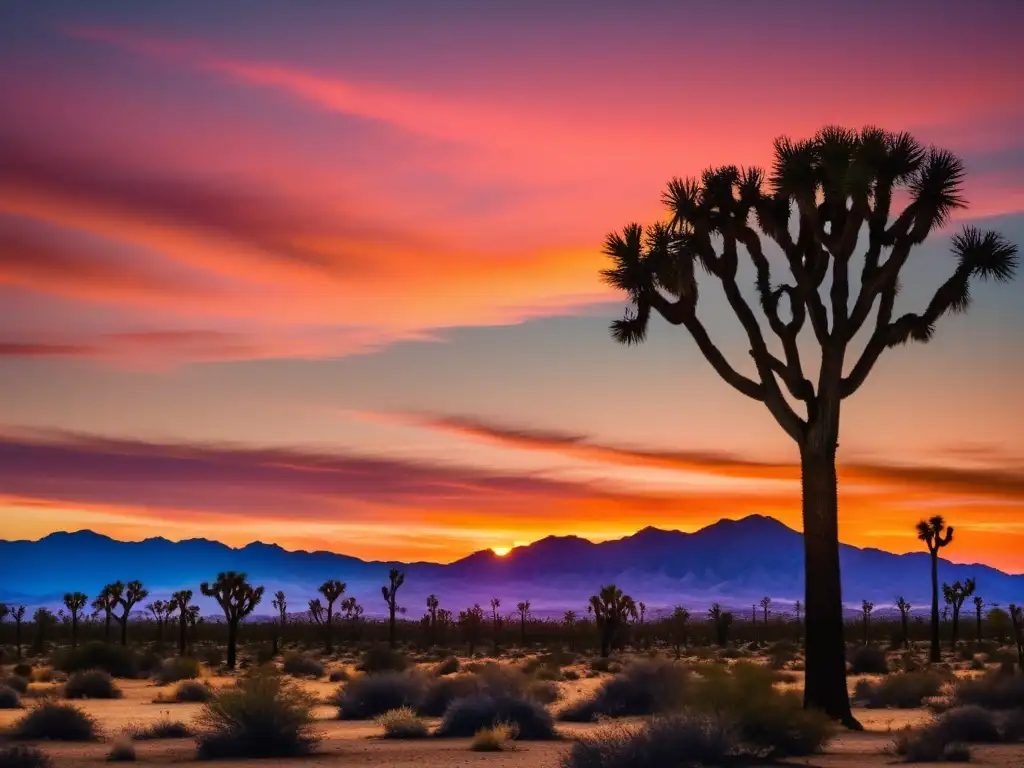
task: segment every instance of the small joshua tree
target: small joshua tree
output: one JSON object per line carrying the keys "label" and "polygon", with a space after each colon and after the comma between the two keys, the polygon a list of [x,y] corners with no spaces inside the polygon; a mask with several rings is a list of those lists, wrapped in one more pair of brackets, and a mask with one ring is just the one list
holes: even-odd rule
{"label": "small joshua tree", "polygon": [[901,645],[903,649],[909,649],[909,632],[908,630],[909,616],[912,606],[906,601],[904,597],[900,596],[896,600],[895,605],[900,612],[901,626]]}
{"label": "small joshua tree", "polygon": [[608,657],[612,647],[616,645],[622,628],[626,626],[629,619],[638,617],[638,610],[633,598],[625,594],[613,584],[601,588],[597,595],[591,596],[587,610],[593,613],[600,635],[600,651],[603,658]]}
{"label": "small joshua tree", "polygon": [[984,599],[980,596],[975,595],[973,601],[976,612],[976,642],[980,644],[983,639],[983,609],[985,605]]}
{"label": "small joshua tree", "polygon": [[869,627],[871,614],[874,608],[874,603],[863,599],[862,604],[863,631],[864,635],[863,641],[865,646],[869,644]]}
{"label": "small joshua tree", "polygon": [[161,600],[155,600],[144,607],[153,615],[157,630],[157,641],[158,645],[163,645],[164,624],[167,614],[167,604]]}
{"label": "small joshua tree", "polygon": [[519,615],[521,633],[520,644],[522,647],[526,647],[526,623],[530,616],[530,611],[531,605],[529,601],[522,601],[517,604],[517,611]]}
{"label": "small joshua tree", "polygon": [[940,615],[939,604],[938,559],[939,550],[952,542],[954,530],[952,526],[946,528],[943,517],[936,515],[926,521],[922,520],[917,525],[917,535],[920,540],[926,543],[931,559],[931,585],[932,593],[930,662],[939,663],[941,659],[939,624]]}
{"label": "small joshua tree", "polygon": [[396,628],[396,613],[401,610],[397,604],[397,592],[404,582],[406,574],[393,567],[389,573],[389,585],[381,587],[383,597],[388,605],[389,615],[388,636],[389,646],[395,648],[397,643]]}
{"label": "small joshua tree", "polygon": [[767,627],[770,613],[770,606],[772,601],[769,596],[765,596],[761,598],[759,605],[762,607],[763,613],[763,618],[765,627]]}
{"label": "small joshua tree", "polygon": [[276,623],[272,643],[272,655],[277,656],[279,648],[279,637],[283,637],[287,616],[287,600],[284,592],[279,590],[274,595],[272,602],[272,606],[278,613],[278,619]]}
{"label": "small joshua tree", "polygon": [[15,636],[16,658],[22,659],[22,624],[26,611],[25,606],[19,606],[11,610],[11,614],[14,620],[15,626]]}
{"label": "small joshua tree", "polygon": [[91,606],[95,611],[103,613],[104,617],[104,643],[110,643],[110,637],[111,622],[114,615],[113,612],[118,605],[124,587],[121,582],[114,582],[116,583],[105,585],[98,595],[93,601]]}
{"label": "small joshua tree", "polygon": [[951,585],[943,583],[943,596],[945,601],[952,609],[951,647],[954,651],[958,640],[959,618],[962,606],[966,599],[974,593],[976,585],[974,578],[968,578],[963,584],[958,580]]}
{"label": "small joshua tree", "polygon": [[168,606],[168,613],[178,610],[179,614],[179,656],[185,656],[187,652],[188,644],[187,632],[190,621],[190,605],[193,595],[192,590],[182,590],[174,592]]}
{"label": "small joshua tree", "polygon": [[140,581],[136,580],[128,583],[120,592],[118,596],[118,603],[122,609],[121,615],[114,614],[121,626],[121,642],[122,646],[127,646],[127,632],[128,622],[132,608],[147,597],[149,593],[143,586]]}
{"label": "small joshua tree", "polygon": [[715,630],[716,640],[717,645],[724,648],[728,643],[728,632],[733,620],[733,613],[723,610],[719,603],[714,603],[708,611],[708,616],[712,623]]}
{"label": "small joshua tree", "polygon": [[319,591],[324,597],[327,602],[325,612],[325,620],[323,623],[325,631],[325,652],[332,653],[333,611],[334,603],[343,595],[346,589],[346,584],[338,580],[326,580],[319,588]]}
{"label": "small joshua tree", "polygon": [[356,598],[351,596],[342,600],[341,609],[343,611],[345,620],[351,627],[351,636],[354,641],[359,640],[360,632],[360,619],[364,611],[363,607],[359,604]]}
{"label": "small joshua tree", "polygon": [[569,648],[570,652],[576,652],[576,631],[577,615],[575,611],[571,610],[566,610],[563,616],[562,622],[567,634],[569,642]]}
{"label": "small joshua tree", "polygon": [[492,613],[493,655],[496,656],[499,654],[499,637],[502,623],[502,619],[499,612],[501,602],[499,598],[495,597],[490,599],[490,605]]}
{"label": "small joshua tree", "polygon": [[686,609],[681,606],[676,606],[669,618],[669,632],[675,656],[677,660],[681,657],[682,647],[686,643],[690,614]]}
{"label": "small joshua tree", "polygon": [[438,638],[438,613],[440,606],[438,597],[434,594],[430,594],[426,599],[428,636],[431,645],[436,645]]}
{"label": "small joshua tree", "polygon": [[798,642],[802,641],[803,635],[803,623],[802,621],[803,605],[802,601],[796,600],[794,604],[794,610],[797,626],[797,638]]}
{"label": "small joshua tree", "polygon": [[88,602],[88,596],[81,592],[68,592],[63,597],[63,602],[70,614],[72,648],[77,647],[78,626],[80,614]]}
{"label": "small joshua tree", "polygon": [[464,641],[467,643],[469,656],[473,655],[477,645],[481,641],[481,637],[484,619],[484,612],[482,608],[479,604],[475,604],[473,607],[461,612],[458,617],[458,624],[463,636]]}
{"label": "small joshua tree", "polygon": [[236,661],[237,633],[240,622],[252,612],[261,600],[264,592],[264,586],[254,587],[247,582],[245,573],[229,572],[220,572],[214,583],[203,582],[200,586],[201,593],[216,600],[223,610],[228,626],[227,667],[234,670]]}

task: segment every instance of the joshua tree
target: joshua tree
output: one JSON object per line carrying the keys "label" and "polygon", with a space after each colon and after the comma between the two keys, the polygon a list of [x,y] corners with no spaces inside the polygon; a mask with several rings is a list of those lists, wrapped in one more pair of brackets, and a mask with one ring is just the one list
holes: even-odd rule
{"label": "joshua tree", "polygon": [[603,586],[597,595],[591,596],[589,600],[588,611],[593,613],[600,635],[601,658],[608,657],[611,649],[616,642],[620,630],[630,618],[637,618],[638,614],[637,607],[633,599],[614,585]]}
{"label": "joshua tree", "polygon": [[204,622],[204,618],[200,617],[200,609],[198,605],[190,605],[187,609],[186,616],[189,627],[191,631],[191,643],[197,642],[198,626]]}
{"label": "joshua tree", "polygon": [[909,637],[908,626],[909,616],[912,606],[906,601],[904,597],[899,596],[896,601],[895,605],[900,612],[901,620],[901,644],[904,649],[909,648]]}
{"label": "joshua tree", "polygon": [[119,616],[115,614],[115,617],[121,625],[121,642],[122,646],[127,646],[127,631],[128,621],[132,608],[147,597],[149,593],[143,586],[140,581],[136,580],[128,583],[120,592],[118,596],[118,603],[122,609],[122,614]]}
{"label": "joshua tree", "polygon": [[930,555],[932,600],[931,611],[931,634],[930,661],[938,664],[941,660],[941,655],[939,635],[939,593],[938,570],[938,554],[940,549],[950,544],[953,538],[954,529],[951,525],[943,532],[945,525],[944,517],[936,515],[926,521],[922,520],[917,525],[917,534],[919,539],[926,543]]}
{"label": "joshua tree", "polygon": [[271,604],[274,609],[278,612],[278,619],[276,623],[272,640],[272,655],[276,656],[279,649],[279,638],[283,638],[284,631],[287,618],[287,600],[284,592],[280,590],[274,594]]}
{"label": "joshua tree", "polygon": [[389,612],[389,646],[393,648],[396,646],[396,612],[400,610],[396,602],[396,598],[397,592],[404,582],[405,575],[397,569],[391,568],[389,574],[389,586],[382,586],[382,594],[388,606]]}
{"label": "joshua tree", "polygon": [[11,610],[11,614],[14,620],[15,626],[15,636],[16,658],[22,659],[22,650],[21,629],[26,610],[25,606],[19,606]]}
{"label": "joshua tree", "polygon": [[673,611],[669,619],[669,629],[671,640],[675,655],[677,661],[681,656],[681,650],[686,641],[686,637],[690,615],[688,611],[681,606],[676,606]]}
{"label": "joshua tree", "polygon": [[[773,172],[730,166],[708,169],[700,179],[672,179],[663,198],[671,218],[645,230],[636,223],[606,237],[605,252],[614,264],[602,274],[607,282],[627,294],[633,308],[611,326],[613,339],[626,345],[643,343],[653,312],[686,329],[717,374],[741,394],[762,403],[799,448],[801,464],[807,622],[805,704],[858,729],[851,713],[845,677],[845,649],[838,538],[836,457],[842,401],[858,392],[884,351],[905,343],[929,341],[940,317],[968,309],[971,280],[1012,280],[1017,264],[1016,247],[997,234],[968,227],[951,240],[957,266],[923,311],[892,318],[900,275],[912,251],[949,220],[952,211],[965,206],[961,193],[963,162],[946,150],[924,148],[911,136],[866,127],[862,132],[829,126],[808,140],[776,139]],[[732,365],[714,343],[698,314],[698,268],[719,283],[747,338],[755,376],[750,376]],[[741,247],[753,265],[758,303],[783,351],[779,357],[767,341],[763,327],[738,282]],[[798,338],[808,320],[817,344],[818,373],[805,377]],[[772,260],[762,247],[765,237],[780,248],[790,274],[783,280],[771,274]],[[858,288],[851,292],[851,267],[862,231],[868,233]],[[854,343],[878,304],[875,320],[863,346]],[[901,213],[891,209],[905,191],[908,203]]]}
{"label": "joshua tree", "polygon": [[521,646],[526,647],[526,623],[530,615],[530,609],[531,605],[529,601],[522,601],[517,604],[517,610],[519,615],[521,632]]}
{"label": "joshua tree", "polygon": [[962,606],[966,599],[974,594],[976,583],[973,578],[968,578],[963,584],[958,580],[951,585],[943,583],[943,596],[946,603],[952,608],[951,648],[955,650],[958,638],[959,618]]}
{"label": "joshua tree", "polygon": [[460,612],[458,619],[459,626],[462,631],[464,639],[468,646],[468,652],[471,657],[474,653],[476,646],[481,641],[481,635],[484,618],[484,612],[479,604],[475,604],[473,607],[465,611]]}
{"label": "joshua tree", "polygon": [[332,645],[333,605],[346,589],[346,584],[336,580],[328,580],[321,585],[318,590],[328,602],[324,607],[319,599],[309,600],[309,612],[312,619],[324,628],[325,640],[325,653],[331,653]]}
{"label": "joshua tree", "polygon": [[863,621],[864,643],[865,646],[869,644],[869,627],[871,614],[874,608],[874,603],[866,600],[862,600],[862,615]]}
{"label": "joshua tree", "polygon": [[359,621],[364,611],[363,607],[359,604],[355,597],[349,597],[343,599],[340,607],[344,614],[344,619],[351,625],[351,636],[353,640],[358,640],[360,635],[359,628]]}
{"label": "joshua tree", "polygon": [[490,599],[490,605],[492,613],[493,652],[493,656],[497,656],[499,652],[499,637],[502,621],[501,617],[498,610],[500,608],[501,602],[499,598],[495,597]]}
{"label": "joshua tree", "polygon": [[80,613],[84,609],[88,602],[88,596],[81,592],[68,592],[63,597],[63,602],[70,614],[71,630],[71,638],[72,648],[77,647],[77,643],[78,625]]}
{"label": "joshua tree", "polygon": [[997,606],[992,606],[986,615],[986,619],[990,629],[997,643],[1003,644],[1011,625],[1011,620],[1008,612]]}
{"label": "joshua tree", "polygon": [[796,600],[794,604],[794,609],[797,625],[797,637],[799,643],[803,638],[803,624],[802,620],[803,604],[801,600]]}
{"label": "joshua tree", "polygon": [[95,611],[104,613],[104,643],[110,643],[110,634],[111,622],[114,610],[117,606],[124,588],[121,582],[105,585],[90,605]]}
{"label": "joshua tree", "polygon": [[982,614],[985,603],[983,597],[975,595],[973,601],[976,611],[976,643],[981,643],[983,639],[983,623]]}
{"label": "joshua tree", "polygon": [[429,641],[433,645],[437,643],[438,627],[438,613],[440,606],[438,597],[434,594],[430,594],[426,599],[427,615],[427,621]]}
{"label": "joshua tree", "polygon": [[163,633],[165,614],[167,607],[166,603],[161,600],[156,600],[146,605],[146,610],[152,614],[156,623],[157,629],[157,641],[160,646],[163,642]]}
{"label": "joshua tree", "polygon": [[760,605],[763,610],[763,614],[764,624],[766,628],[768,624],[768,620],[770,613],[770,606],[772,601],[769,596],[764,596],[760,601]]}
{"label": "joshua tree", "polygon": [[733,620],[733,614],[727,611],[723,611],[719,603],[714,603],[708,611],[708,616],[714,626],[716,637],[716,643],[721,647],[726,647],[728,643],[728,632]]}
{"label": "joshua tree", "polygon": [[40,607],[34,613],[32,618],[35,628],[35,637],[32,644],[32,652],[36,655],[40,655],[45,652],[47,635],[51,627],[56,624],[57,619],[51,611],[44,607]]}
{"label": "joshua tree", "polygon": [[183,590],[174,592],[168,606],[168,614],[175,610],[179,611],[179,656],[185,656],[187,651],[187,631],[189,620],[190,603],[193,596],[192,590]]}
{"label": "joshua tree", "polygon": [[563,624],[567,633],[569,641],[569,648],[570,652],[575,652],[576,648],[576,631],[577,615],[575,611],[571,610],[566,610],[563,616]]}
{"label": "joshua tree", "polygon": [[238,624],[251,613],[261,600],[264,592],[264,586],[254,587],[247,582],[245,573],[220,572],[214,584],[203,582],[200,586],[201,593],[206,596],[215,598],[223,610],[228,626],[227,665],[229,669],[235,669]]}

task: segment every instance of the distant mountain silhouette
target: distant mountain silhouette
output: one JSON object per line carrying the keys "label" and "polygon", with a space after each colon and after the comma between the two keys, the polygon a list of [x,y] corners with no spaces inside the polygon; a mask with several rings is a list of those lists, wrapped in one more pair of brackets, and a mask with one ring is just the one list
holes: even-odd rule
{"label": "distant mountain silhouette", "polygon": [[[160,538],[124,543],[90,531],[52,534],[38,541],[0,541],[0,601],[52,605],[66,590],[77,589],[93,595],[109,581],[141,579],[155,598],[211,579],[221,570],[245,571],[255,583],[266,585],[268,593],[283,588],[292,606],[299,610],[325,579],[336,578],[348,583],[348,593],[362,601],[368,615],[382,615],[385,607],[379,591],[391,566],[407,571],[406,584],[399,593],[399,603],[417,617],[428,594],[437,593],[443,606],[456,610],[498,596],[507,605],[528,598],[538,613],[581,607],[601,585],[613,582],[654,609],[681,604],[700,610],[715,601],[745,610],[763,595],[770,595],[780,611],[803,594],[803,535],[770,517],[754,515],[740,520],[722,520],[694,533],[646,528],[622,539],[596,543],[574,536],[548,537],[499,557],[487,549],[447,565],[431,563],[367,562],[354,557],[326,552],[287,551],[278,546],[256,542],[237,549],[204,538],[173,542]],[[841,545],[845,600],[852,609],[866,598],[884,609],[900,594],[922,610],[929,599],[928,554],[923,552],[902,555]],[[940,580],[976,578],[979,593],[989,602],[1003,604],[1024,599],[1024,575],[1010,575],[985,565],[959,565],[940,560]],[[270,614],[269,601],[256,612]]]}

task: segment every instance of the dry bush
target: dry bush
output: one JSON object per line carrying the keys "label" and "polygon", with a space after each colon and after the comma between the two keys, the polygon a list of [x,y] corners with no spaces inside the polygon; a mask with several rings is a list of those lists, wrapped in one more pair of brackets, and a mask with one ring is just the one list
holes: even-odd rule
{"label": "dry bush", "polygon": [[52,762],[48,756],[35,746],[20,745],[0,746],[0,768],[51,768]]}
{"label": "dry bush", "polygon": [[512,694],[491,694],[483,693],[454,700],[446,711],[435,735],[441,737],[472,737],[481,729],[504,723],[515,723],[521,738],[531,740],[543,740],[557,738],[550,713],[544,706],[534,700]]}
{"label": "dry bush", "polygon": [[296,677],[313,678],[318,678],[323,677],[326,673],[323,663],[317,659],[307,654],[303,654],[293,651],[285,654],[282,664],[282,669],[285,674],[291,675]]}
{"label": "dry bush", "polygon": [[884,649],[877,646],[869,645],[859,647],[854,651],[850,660],[850,672],[855,675],[868,674],[888,674],[889,670],[886,653]]}
{"label": "dry bush", "polygon": [[134,745],[130,740],[124,739],[118,739],[112,746],[106,758],[108,762],[121,762],[134,761],[137,759]]}
{"label": "dry bush", "polygon": [[8,733],[9,737],[16,740],[90,741],[98,737],[98,730],[95,720],[76,706],[70,704],[45,701],[31,709],[12,726]]}
{"label": "dry bush", "polygon": [[939,695],[943,685],[943,677],[933,672],[905,672],[891,675],[877,682],[862,680],[856,684],[853,700],[861,702],[868,708],[884,708],[913,709],[921,706],[925,699]]}
{"label": "dry bush", "polygon": [[504,751],[512,748],[512,743],[519,735],[518,727],[513,723],[501,723],[488,727],[482,728],[475,733],[470,747],[471,751],[486,752]]}
{"label": "dry bush", "polygon": [[684,704],[691,677],[687,668],[681,664],[663,660],[644,660],[633,663],[601,685],[590,698],[582,699],[559,712],[559,720],[577,722],[589,722],[600,716],[619,717],[658,714],[680,708]]}
{"label": "dry bush", "polygon": [[163,685],[174,683],[184,680],[200,678],[200,664],[195,658],[178,656],[164,660],[154,676],[155,681]]}
{"label": "dry bush", "polygon": [[414,672],[384,672],[358,677],[341,686],[329,702],[339,708],[339,719],[353,720],[375,718],[389,711],[406,707],[416,709],[423,699],[426,686],[423,676]]}
{"label": "dry bush", "polygon": [[192,729],[184,722],[164,718],[146,726],[140,726],[129,729],[128,734],[131,739],[139,741],[188,738],[194,735]]}
{"label": "dry bush", "polygon": [[122,697],[122,693],[108,672],[98,669],[94,669],[73,673],[64,685],[64,696],[68,699],[114,699]]}
{"label": "dry bush", "polygon": [[13,709],[20,708],[21,702],[19,693],[14,689],[5,685],[0,685],[0,709]]}
{"label": "dry bush", "polygon": [[378,724],[382,726],[385,738],[400,739],[413,739],[424,738],[429,735],[428,730],[423,720],[410,707],[402,707],[385,713],[377,718]]}

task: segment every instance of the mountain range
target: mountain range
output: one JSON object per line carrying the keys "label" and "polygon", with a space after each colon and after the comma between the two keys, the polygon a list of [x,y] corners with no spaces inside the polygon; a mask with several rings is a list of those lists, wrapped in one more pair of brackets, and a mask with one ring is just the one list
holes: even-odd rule
{"label": "mountain range", "polygon": [[[392,566],[407,572],[399,598],[411,616],[419,616],[427,594],[437,593],[443,607],[457,610],[498,597],[510,611],[519,600],[529,599],[537,616],[583,607],[601,585],[613,583],[648,605],[653,612],[679,604],[701,611],[714,601],[744,611],[766,594],[781,611],[803,596],[803,535],[770,517],[756,515],[737,520],[722,520],[693,533],[647,528],[625,538],[597,543],[576,536],[548,537],[499,557],[488,549],[449,564],[365,561],[333,552],[288,551],[275,545],[256,542],[237,549],[205,538],[173,542],[161,537],[126,543],[89,531],[51,534],[37,541],[0,541],[0,602],[56,606],[66,590],[81,590],[93,597],[106,582],[140,579],[151,592],[150,599],[165,598],[174,590],[191,587],[198,594],[198,584],[225,570],[245,571],[253,583],[266,585],[268,596],[256,613],[271,613],[269,593],[284,589],[292,606],[300,611],[326,578],[341,579],[371,617],[386,610],[379,590]],[[852,611],[866,598],[882,609],[901,595],[923,610],[930,600],[929,557],[926,551],[901,555],[843,544],[841,548],[844,599]],[[941,559],[938,572],[941,582],[976,578],[979,593],[989,603],[1024,602],[1024,575],[1010,575],[988,566],[955,564]],[[208,601],[203,610],[215,611],[217,607]]]}

